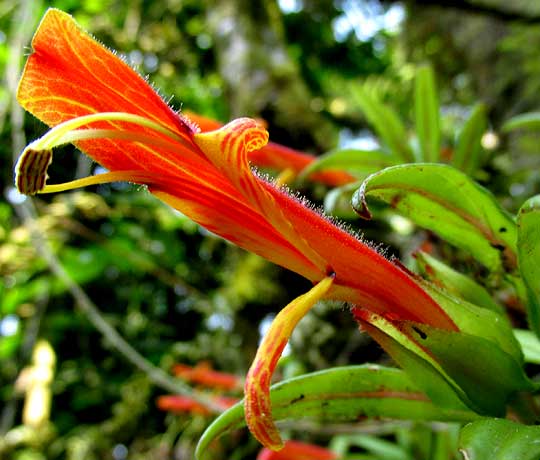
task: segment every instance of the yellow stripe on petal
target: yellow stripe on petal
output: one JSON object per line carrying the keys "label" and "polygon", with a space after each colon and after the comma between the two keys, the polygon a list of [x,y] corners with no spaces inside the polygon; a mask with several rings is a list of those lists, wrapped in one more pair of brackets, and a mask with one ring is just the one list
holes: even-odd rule
{"label": "yellow stripe on petal", "polygon": [[278,430],[272,418],[269,387],[272,376],[282,352],[294,329],[299,322],[319,300],[323,298],[332,286],[334,279],[334,275],[325,278],[306,293],[297,298],[280,311],[272,323],[259,348],[247,376],[245,386],[245,398],[244,402],[246,422],[251,432],[264,446],[277,451],[284,446]]}

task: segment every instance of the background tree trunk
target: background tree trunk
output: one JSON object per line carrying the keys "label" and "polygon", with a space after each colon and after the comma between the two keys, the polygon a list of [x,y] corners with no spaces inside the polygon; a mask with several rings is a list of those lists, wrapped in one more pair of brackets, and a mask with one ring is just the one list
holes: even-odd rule
{"label": "background tree trunk", "polygon": [[230,0],[216,1],[208,0],[207,5],[207,14],[208,24],[215,43],[216,56],[219,70],[227,86],[227,97],[230,105],[232,118],[242,116],[262,116],[282,135],[280,127],[292,138],[286,139],[291,144],[303,147],[314,146],[324,150],[335,144],[335,131],[329,122],[318,112],[313,111],[310,106],[313,96],[302,79],[297,64],[292,60],[287,51],[281,13],[275,0],[265,0],[261,2],[252,2],[248,0]]}

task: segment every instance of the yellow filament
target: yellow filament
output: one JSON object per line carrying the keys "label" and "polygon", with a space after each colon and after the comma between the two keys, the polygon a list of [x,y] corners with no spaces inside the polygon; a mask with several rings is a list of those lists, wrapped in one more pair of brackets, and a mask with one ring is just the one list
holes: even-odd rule
{"label": "yellow filament", "polygon": [[155,174],[138,171],[114,171],[83,178],[60,184],[46,185],[43,190],[42,190],[37,193],[56,193],[92,185],[96,185],[114,182],[119,182],[123,181],[143,184],[147,185],[152,183],[159,179]]}
{"label": "yellow filament", "polygon": [[147,118],[138,115],[121,112],[103,112],[83,116],[68,120],[56,126],[50,130],[43,136],[31,144],[33,149],[38,150],[49,150],[55,147],[75,140],[79,140],[74,133],[74,138],[70,139],[70,135],[68,133],[88,124],[101,121],[119,121],[126,122],[152,129],[186,145],[185,139],[173,131]]}
{"label": "yellow filament", "polygon": [[[136,179],[127,177],[125,172],[120,172],[120,180],[111,175],[98,178],[87,178],[63,184],[52,186],[46,186],[47,174],[48,167],[52,160],[52,149],[57,146],[74,142],[99,138],[104,139],[121,139],[171,149],[178,149],[178,143],[192,150],[193,146],[183,137],[167,128],[149,119],[133,114],[118,112],[102,112],[72,119],[62,123],[48,131],[45,135],[28,145],[20,156],[16,166],[16,182],[18,190],[23,194],[48,193],[54,191],[61,191],[82,186],[119,180],[147,183],[146,176],[142,179]],[[97,121],[121,121],[148,128],[165,135],[166,139],[130,128],[106,129],[77,129]]]}

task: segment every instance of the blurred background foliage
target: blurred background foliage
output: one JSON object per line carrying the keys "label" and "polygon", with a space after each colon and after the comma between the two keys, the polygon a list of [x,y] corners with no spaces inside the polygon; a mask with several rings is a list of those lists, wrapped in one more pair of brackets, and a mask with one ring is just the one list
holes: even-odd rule
{"label": "blurred background foliage", "polygon": [[[25,142],[43,134],[45,127],[17,107],[14,93],[31,37],[46,7],[53,6],[71,13],[82,26],[119,53],[152,82],[177,110],[182,108],[224,121],[240,115],[265,118],[273,140],[317,155],[337,147],[376,145],[376,140],[350,92],[362,82],[399,110],[403,120],[412,120],[415,65],[429,61],[435,68],[442,108],[443,135],[449,145],[476,102],[485,102],[493,136],[489,160],[478,178],[498,195],[506,208],[514,212],[524,199],[540,191],[538,133],[525,131],[502,135],[499,128],[506,119],[519,113],[539,109],[540,71],[540,9],[535,2],[478,1],[280,0],[167,0],[153,1],[61,0],[48,2],[0,0],[0,68],[5,82],[0,88],[0,158],[3,198],[0,214],[0,457],[19,460],[64,459],[190,459],[195,442],[209,420],[203,415],[172,415],[155,408],[155,397],[167,392],[137,370],[91,325],[61,281],[51,273],[47,262],[37,251],[29,229],[21,223],[21,197],[12,189],[13,163]],[[132,185],[116,184],[34,199],[39,226],[65,270],[86,292],[110,324],[150,362],[168,372],[175,363],[211,362],[214,367],[241,376],[246,373],[262,331],[277,310],[309,287],[308,283],[214,237]],[[281,377],[349,363],[386,360],[377,347],[359,333],[342,305],[320,305],[299,325],[281,369]],[[422,426],[366,425],[354,429],[399,441],[396,452],[381,441],[379,457],[368,456],[370,443],[338,434],[348,430],[342,427],[333,432],[314,427],[301,430],[289,425],[295,437],[327,444],[332,441],[371,458],[453,458],[455,428],[447,427],[436,434]],[[32,425],[21,415],[32,383],[32,355],[43,340],[53,349],[48,369],[54,376],[43,383],[53,403],[49,414],[44,401],[40,423]],[[388,245],[390,253],[402,256],[427,237],[389,221],[359,223],[367,237]],[[55,182],[89,174],[95,166],[68,146],[58,151],[51,173]],[[255,458],[258,445],[242,432],[215,455],[233,459]],[[328,190],[304,184],[302,192],[319,202]]]}

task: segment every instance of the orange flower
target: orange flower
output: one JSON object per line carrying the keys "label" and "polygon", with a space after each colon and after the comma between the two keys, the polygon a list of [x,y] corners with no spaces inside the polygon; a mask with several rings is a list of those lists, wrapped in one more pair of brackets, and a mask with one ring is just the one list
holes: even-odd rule
{"label": "orange flower", "polygon": [[[250,162],[257,166],[277,170],[289,171],[295,176],[316,160],[315,156],[307,154],[273,142],[267,142],[269,143],[258,150],[250,152],[249,158]],[[343,171],[337,170],[329,170],[314,173],[309,176],[311,180],[320,182],[330,186],[339,186],[356,181],[355,177]],[[217,121],[189,112],[188,115],[190,119],[196,123],[202,131],[209,131],[219,129],[222,125]]]}
{"label": "orange flower", "polygon": [[[165,395],[157,397],[156,401],[156,406],[162,410],[177,413],[189,413],[203,415],[210,415],[211,411],[205,406],[189,396],[173,395]],[[211,401],[217,406],[225,410],[231,407],[238,402],[238,398],[223,396],[212,396]]]}
{"label": "orange flower", "polygon": [[[267,145],[268,133],[260,124],[251,119],[238,119],[217,130],[201,133],[187,118],[172,110],[144,80],[126,64],[80,29],[70,16],[51,8],[44,17],[32,42],[33,52],[29,58],[19,85],[17,97],[23,107],[53,128],[25,149],[16,165],[16,185],[22,193],[54,192],[87,185],[121,180],[146,185],[152,194],[179,210],[204,227],[241,247],[304,276],[316,285],[312,290],[295,300],[280,312],[261,346],[246,380],[246,419],[251,431],[265,445],[277,449],[283,445],[272,419],[269,397],[270,379],[279,357],[295,325],[320,298],[348,301],[380,314],[426,323],[434,327],[456,330],[455,324],[431,297],[399,266],[388,260],[359,238],[316,211],[310,206],[252,171],[247,155]],[[65,143],[73,143],[110,172],[58,185],[46,185],[47,168],[52,160],[52,148]]]}
{"label": "orange flower", "polygon": [[267,448],[262,449],[258,455],[256,460],[335,460],[339,457],[335,453],[327,449],[311,444],[291,440],[286,442],[285,443],[283,449],[278,452],[273,451]]}
{"label": "orange flower", "polygon": [[226,390],[234,390],[241,389],[244,383],[242,378],[235,375],[221,372],[213,370],[209,363],[205,362],[200,362],[194,367],[183,364],[176,364],[173,368],[173,373],[178,377],[180,377],[188,381],[209,387],[216,388],[220,388]]}

